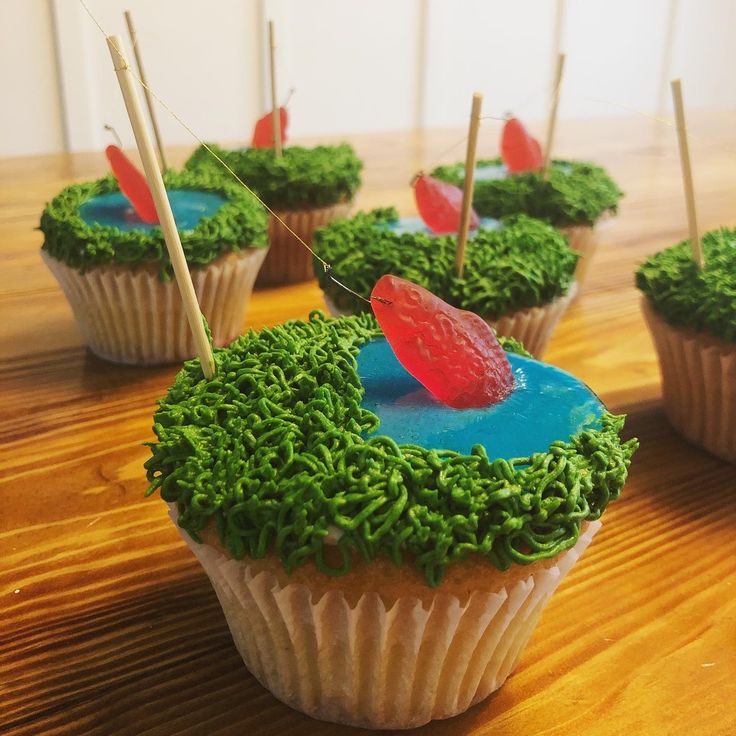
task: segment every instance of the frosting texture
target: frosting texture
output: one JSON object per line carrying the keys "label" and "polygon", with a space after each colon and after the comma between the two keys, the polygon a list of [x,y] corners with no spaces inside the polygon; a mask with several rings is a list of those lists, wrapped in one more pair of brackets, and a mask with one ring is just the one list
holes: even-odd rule
{"label": "frosting texture", "polygon": [[[522,215],[504,219],[501,228],[480,230],[467,243],[463,278],[457,277],[454,265],[456,246],[456,236],[436,236],[418,232],[396,233],[385,225],[398,220],[395,210],[388,208],[359,214],[348,220],[337,220],[316,231],[313,244],[315,251],[331,265],[337,279],[359,294],[369,294],[378,279],[385,274],[392,274],[419,284],[454,306],[474,312],[486,319],[496,319],[512,311],[546,304],[566,293],[571,284],[579,255],[570,249],[564,236],[547,224]],[[367,312],[371,306],[334,284],[319,262],[315,262],[315,273],[321,287],[340,309],[354,313]]]}
{"label": "frosting texture", "polygon": [[[161,229],[157,226],[148,230],[140,228],[125,230],[115,226],[88,224],[80,212],[80,207],[93,198],[120,191],[113,176],[109,176],[100,180],[67,186],[46,206],[41,217],[40,227],[45,237],[42,248],[55,258],[83,273],[94,266],[117,264],[133,268],[144,263],[158,263],[160,277],[165,280],[174,276]],[[267,243],[267,213],[260,203],[236,183],[217,180],[207,173],[166,171],[163,178],[167,189],[211,192],[224,198],[225,202],[210,216],[202,217],[193,228],[180,232],[181,241],[188,264],[193,267],[206,265],[225,253],[248,247],[265,247]]]}
{"label": "frosting texture", "polygon": [[736,343],[736,228],[721,228],[704,234],[701,241],[706,268],[700,269],[694,261],[689,240],[685,240],[650,257],[636,271],[636,286],[647,296],[655,310],[671,325],[708,333],[728,343]]}
{"label": "frosting texture", "polygon": [[[272,148],[249,148],[226,150],[214,144],[207,144],[272,209],[296,209],[327,206],[350,200],[361,183],[360,175],[362,164],[349,144],[308,148],[297,146],[285,146],[281,157],[275,157]],[[234,181],[231,174],[201,145],[194,152],[184,167],[193,170],[208,170],[216,176]]]}
{"label": "frosting texture", "polygon": [[[370,560],[384,554],[397,564],[416,564],[432,587],[440,582],[446,566],[476,553],[501,569],[555,556],[577,542],[581,521],[597,519],[622,488],[636,441],[620,442],[623,418],[604,413],[599,429],[585,430],[567,442],[553,442],[545,452],[511,460],[495,459],[479,444],[468,454],[398,444],[384,435],[365,437],[378,429],[378,417],[360,405],[364,394],[355,361],[361,345],[380,335],[375,320],[369,315],[329,320],[314,312],[308,322],[294,321],[240,337],[229,348],[215,351],[217,374],[206,381],[197,361],[187,361],[153,419],[157,441],[150,444],[152,456],[146,463],[150,494],[158,490],[165,501],[177,503],[180,525],[197,541],[199,532],[210,522],[235,558],[277,555],[288,571],[312,558],[323,573],[338,576],[348,571],[354,554]],[[334,527],[342,532],[336,546],[343,562],[331,567],[324,558],[324,539]]]}
{"label": "frosting texture", "polygon": [[[592,225],[606,212],[615,213],[622,193],[603,168],[584,162],[553,160],[548,178],[544,179],[539,172],[525,172],[506,175],[501,159],[478,160],[474,188],[473,205],[479,215],[500,219],[515,214],[521,213],[544,220],[557,227],[580,225]],[[464,181],[464,163],[437,167],[432,173],[433,176],[461,187]]]}

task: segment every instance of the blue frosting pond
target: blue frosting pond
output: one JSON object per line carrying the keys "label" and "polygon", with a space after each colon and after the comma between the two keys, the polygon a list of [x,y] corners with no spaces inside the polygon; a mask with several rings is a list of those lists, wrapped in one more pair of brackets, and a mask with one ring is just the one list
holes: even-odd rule
{"label": "blue frosting pond", "polygon": [[[378,224],[377,227],[390,230],[398,234],[411,233],[422,233],[431,235],[435,234],[426,226],[420,217],[403,217],[396,221]],[[486,229],[498,229],[502,226],[499,221],[492,218],[480,218],[480,227]],[[475,234],[476,230],[471,230],[469,236],[471,239]]]}
{"label": "blue frosting pond", "polygon": [[[501,163],[499,164],[482,164],[476,167],[474,178],[475,181],[485,181],[505,179],[510,175],[505,165]],[[559,163],[554,163],[555,169],[567,174],[571,173],[572,168],[569,164]],[[459,174],[464,177],[465,168],[461,166]]]}
{"label": "blue frosting pond", "polygon": [[479,409],[456,410],[439,403],[399,363],[387,341],[379,337],[360,348],[357,360],[359,376],[366,391],[361,405],[379,416],[380,426],[376,433],[391,436],[398,444],[416,444],[428,449],[446,449],[468,454],[474,444],[484,445],[490,458],[519,458],[546,450],[554,440],[566,441],[581,430],[600,426],[599,419],[605,408],[595,394],[583,383],[568,373],[548,364],[512,354],[507,354],[514,374],[515,386],[510,396],[498,404]]}
{"label": "blue frosting pond", "polygon": [[[128,199],[120,191],[91,197],[80,206],[79,213],[87,225],[110,226],[125,231],[140,230],[149,231],[160,226],[146,224],[137,217]],[[167,193],[178,229],[184,231],[194,229],[202,218],[212,216],[226,201],[225,197],[215,193],[192,190],[169,190]]]}

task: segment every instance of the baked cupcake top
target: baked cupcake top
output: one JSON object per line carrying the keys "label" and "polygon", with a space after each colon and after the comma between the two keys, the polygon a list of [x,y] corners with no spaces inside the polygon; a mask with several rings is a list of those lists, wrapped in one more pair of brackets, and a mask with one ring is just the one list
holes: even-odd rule
{"label": "baked cupcake top", "polygon": [[[309,319],[243,335],[228,348],[216,351],[217,372],[213,380],[204,379],[197,361],[186,362],[155,416],[152,456],[146,464],[151,493],[159,490],[164,500],[177,504],[179,524],[195,539],[210,524],[236,559],[276,554],[288,571],[311,559],[325,575],[344,575],[356,556],[369,561],[382,555],[397,564],[414,564],[432,587],[440,582],[446,566],[475,554],[501,569],[554,557],[576,543],[582,522],[599,518],[609,501],[618,497],[637,441],[620,442],[623,417],[610,416],[589,389],[558,369],[521,356],[511,356],[522,402],[526,384],[550,384],[551,401],[557,403],[549,421],[564,422],[549,431],[562,438],[550,442],[541,435],[535,440],[544,446],[524,457],[497,456],[486,448],[493,440],[452,451],[441,438],[426,435],[409,445],[382,433],[377,414],[365,405],[382,394],[380,386],[396,391],[395,372],[375,320],[369,315],[328,320],[316,312]],[[498,419],[497,436],[510,434],[509,415],[515,414],[522,442],[532,425],[545,423],[533,421],[537,399],[531,399],[526,413],[517,409]],[[409,384],[397,403],[405,409],[408,425],[427,406],[426,392]],[[479,416],[467,414],[467,426],[447,430],[457,438],[478,422]],[[466,412],[443,408],[452,422],[462,422]],[[335,567],[326,561],[328,548],[343,561]],[[518,342],[504,341],[507,349],[519,350]]]}
{"label": "baked cupcake top", "polygon": [[[161,279],[170,278],[173,273],[161,228],[157,225],[147,225],[137,218],[127,200],[121,193],[114,177],[110,176],[95,181],[71,185],[62,190],[45,208],[41,217],[40,227],[45,237],[42,248],[51,256],[82,273],[96,266],[116,264],[131,268],[150,263],[158,263]],[[244,247],[265,247],[267,243],[267,212],[256,199],[236,183],[216,179],[209,173],[166,171],[164,181],[189,267],[204,266],[225,253],[239,250]]]}
{"label": "baked cupcake top", "polygon": [[[568,292],[579,255],[570,249],[565,238],[548,224],[522,215],[505,219],[492,227],[482,227],[472,235],[467,244],[463,278],[457,278],[455,267],[456,237],[452,235],[439,236],[404,229],[393,207],[358,214],[349,219],[337,220],[316,231],[313,246],[318,255],[331,265],[336,278],[358,294],[369,294],[380,276],[390,273],[419,284],[454,306],[474,312],[486,319],[496,319],[510,312],[546,304]],[[357,313],[369,310],[369,305],[337,286],[316,261],[315,273],[324,292],[340,310]]]}
{"label": "baked cupcake top", "polygon": [[705,233],[701,242],[706,266],[701,269],[693,259],[690,241],[685,240],[650,257],[636,271],[636,285],[646,295],[654,309],[672,326],[692,329],[698,332],[705,332],[728,343],[736,343],[736,228],[725,227]]}
{"label": "baked cupcake top", "polygon": [[[500,158],[477,161],[474,183],[473,205],[479,215],[498,218],[520,213],[544,220],[557,227],[581,225],[592,225],[606,212],[615,213],[622,193],[604,169],[591,163],[561,160],[553,160],[546,179],[538,171],[509,174]],[[462,188],[464,182],[464,163],[436,167],[431,175]]]}
{"label": "baked cupcake top", "polygon": [[[227,150],[213,144],[207,144],[248,186],[252,187],[266,204],[275,210],[325,207],[350,200],[360,185],[362,164],[349,144],[308,148],[297,146],[285,146],[281,157],[276,157],[271,148],[247,148]],[[215,171],[218,176],[232,177],[204,147],[200,146],[194,152],[185,165],[187,169],[206,169]]]}

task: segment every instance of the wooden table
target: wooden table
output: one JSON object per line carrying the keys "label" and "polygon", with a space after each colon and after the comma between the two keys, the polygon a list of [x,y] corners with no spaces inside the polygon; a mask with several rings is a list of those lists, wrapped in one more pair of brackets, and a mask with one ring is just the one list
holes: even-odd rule
{"label": "wooden table", "polygon": [[[234,648],[214,594],[202,570],[182,542],[158,499],[144,499],[144,463],[155,401],[170,384],[177,367],[138,369],[105,364],[85,351],[63,295],[38,256],[42,235],[35,230],[43,204],[66,184],[106,172],[102,154],[0,160],[0,368],[0,601],[0,734],[339,734],[356,731],[313,721],[279,703],[248,674]],[[674,131],[659,123],[640,117],[560,125],[558,153],[594,159],[608,167],[627,193],[618,218],[601,228],[602,243],[581,296],[559,326],[546,358],[588,381],[613,411],[629,413],[627,433],[642,440],[622,499],[605,514],[602,532],[551,602],[514,676],[495,696],[458,718],[424,727],[427,734],[562,735],[676,734],[707,736],[736,734],[736,469],[683,442],[667,425],[659,405],[659,377],[652,346],[640,315],[631,272],[643,257],[687,235]],[[356,137],[352,140],[366,163],[360,207],[395,204],[406,213],[413,211],[408,179],[463,135],[457,131]],[[696,184],[702,226],[736,224],[735,114],[690,115]],[[257,327],[305,315],[322,301],[316,284],[256,292],[246,322]],[[497,147],[498,124],[483,127],[479,151],[491,156]],[[461,159],[460,145],[443,160]],[[180,163],[187,151],[171,156]]]}

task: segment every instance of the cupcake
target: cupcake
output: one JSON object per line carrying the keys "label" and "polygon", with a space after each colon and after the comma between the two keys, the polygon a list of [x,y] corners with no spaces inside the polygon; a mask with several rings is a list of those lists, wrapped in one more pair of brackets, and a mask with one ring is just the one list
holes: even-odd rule
{"label": "cupcake", "polygon": [[371,314],[327,320],[318,312],[308,319],[245,334],[226,349],[215,352],[218,375],[208,382],[195,361],[187,362],[158,408],[147,469],[151,492],[160,491],[183,535],[212,581],[235,642],[249,671],[281,701],[316,718],[370,728],[408,728],[460,713],[501,686],[515,667],[547,600],[597,532],[604,509],[620,493],[636,440],[620,441],[623,417],[610,416],[590,389],[569,374],[520,354],[518,343],[506,343],[516,385],[507,400],[484,409],[456,410],[437,403],[398,363]]}
{"label": "cupcake", "polygon": [[684,241],[655,254],[644,262],[636,272],[636,284],[643,294],[642,309],[651,333],[660,364],[664,410],[673,427],[688,440],[727,461],[736,462],[736,229],[722,228],[705,234],[702,243],[705,266],[701,269],[693,259],[689,241]]}
{"label": "cupcake", "polygon": [[358,294],[369,294],[377,280],[384,274],[390,273],[421,285],[451,304],[478,314],[493,325],[498,334],[519,339],[534,356],[542,355],[556,326],[574,295],[576,287],[573,276],[579,255],[571,251],[562,235],[544,222],[524,216],[506,218],[501,222],[482,219],[480,228],[472,233],[466,249],[463,278],[457,277],[454,265],[456,246],[455,236],[434,236],[415,218],[399,218],[393,207],[357,214],[352,219],[336,221],[315,233],[314,251],[333,268],[329,273],[315,260],[314,268],[328,308],[333,315],[355,314],[369,310],[369,304],[337,285],[331,275]]}
{"label": "cupcake", "polygon": [[[147,224],[137,217],[112,175],[100,180],[68,186],[46,206],[39,225],[45,236],[41,255],[63,289],[88,348],[99,357],[115,362],[139,365],[165,364],[191,358],[196,352],[160,226]],[[208,323],[215,346],[225,346],[241,333],[245,313],[256,275],[267,252],[267,219],[265,209],[235,183],[216,181],[208,174],[168,171],[164,179],[199,303]]]}
{"label": "cupcake", "polygon": [[[510,173],[501,158],[478,161],[475,170],[473,205],[479,215],[498,219],[521,213],[544,220],[560,230],[567,236],[571,248],[581,254],[576,273],[576,281],[582,282],[597,244],[594,227],[606,213],[615,214],[622,193],[604,169],[590,163],[561,160],[552,160],[547,177],[543,177],[540,171]],[[433,176],[461,187],[464,181],[464,164],[439,166],[432,172]]]}
{"label": "cupcake", "polygon": [[[269,250],[257,281],[258,285],[278,285],[308,280],[313,277],[311,255],[289,230],[311,246],[314,230],[349,212],[352,198],[359,186],[362,163],[348,144],[310,148],[295,146],[284,147],[282,157],[276,157],[271,148],[250,148],[227,150],[208,143],[211,149],[277,214],[281,221],[271,215],[269,222]],[[186,168],[193,170],[205,169],[215,172],[217,176],[233,178],[204,147],[199,147],[187,162]]]}

